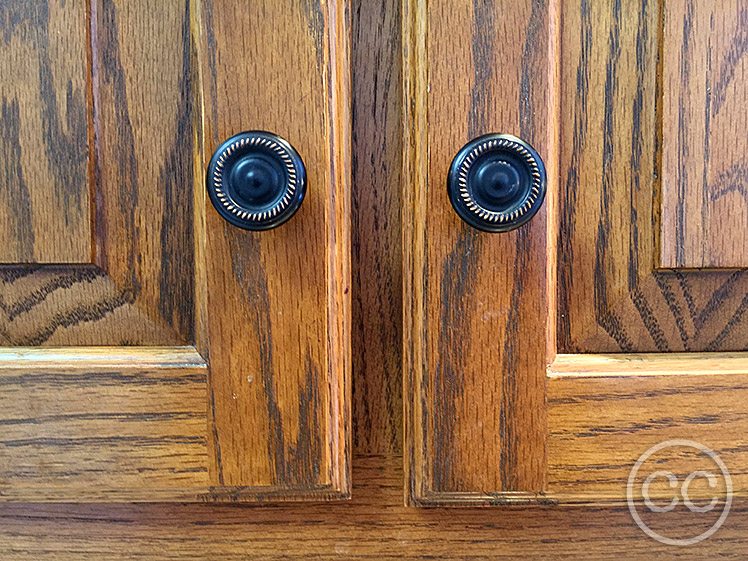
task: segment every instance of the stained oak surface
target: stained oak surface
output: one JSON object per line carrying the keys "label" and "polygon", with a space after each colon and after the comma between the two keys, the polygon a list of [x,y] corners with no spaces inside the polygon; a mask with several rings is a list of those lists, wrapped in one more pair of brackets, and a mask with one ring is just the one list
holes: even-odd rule
{"label": "stained oak surface", "polygon": [[[331,559],[349,560],[366,559],[401,560],[429,559],[462,560],[490,559],[619,560],[624,550],[626,559],[744,559],[748,548],[745,537],[748,532],[748,513],[744,502],[737,503],[721,529],[709,539],[684,549],[655,542],[641,531],[626,508],[460,509],[417,509],[402,506],[402,458],[354,457],[354,499],[345,504],[292,505],[270,508],[206,505],[5,505],[0,512],[0,555],[6,560],[130,560],[135,556],[156,560],[208,560],[218,558],[230,560]],[[703,532],[704,521],[692,513],[679,511],[674,522],[685,537]]]}
{"label": "stained oak surface", "polygon": [[2,102],[0,109],[0,263],[90,263],[92,252],[91,204],[89,173],[89,131],[87,115],[90,79],[87,61],[87,22],[86,3],[54,0],[34,2],[11,0],[0,5],[0,73],[3,77],[0,87]]}
{"label": "stained oak surface", "polygon": [[[55,81],[52,70],[39,67],[40,84],[25,83],[25,101],[42,112],[42,123],[35,122],[33,110],[19,113],[19,126],[42,132],[46,140],[38,148],[52,159],[76,158],[75,141],[62,132],[81,131],[86,152],[81,177],[61,173],[38,189],[57,197],[56,211],[72,217],[66,227],[55,224],[55,211],[38,240],[75,240],[87,249],[85,260],[70,254],[32,260],[17,255],[0,269],[0,343],[5,349],[0,356],[4,409],[2,440],[3,497],[7,500],[91,500],[196,499],[209,491],[206,363],[193,349],[169,355],[168,349],[194,342],[193,136],[191,90],[190,10],[188,2],[161,3],[151,10],[145,3],[96,0],[89,2],[9,3],[3,29],[14,40],[24,38],[39,49],[25,52],[29,60],[39,58],[68,81]],[[22,170],[46,171],[50,163],[39,157]],[[70,232],[80,214],[92,228]],[[84,84],[80,111],[75,113],[78,83]],[[84,64],[79,65],[76,51],[60,47],[80,44]],[[161,345],[162,351],[146,350],[143,345]],[[193,358],[183,362],[178,356],[192,353]]]}
{"label": "stained oak surface", "polygon": [[[662,49],[671,48],[661,24],[672,3],[618,2],[530,4],[496,12],[484,5],[466,6],[458,15],[442,13],[438,4],[412,5],[404,16],[405,89],[406,103],[403,224],[404,272],[404,369],[406,404],[407,497],[415,504],[500,504],[516,502],[598,503],[625,500],[627,474],[641,453],[664,439],[705,439],[735,469],[736,495],[744,493],[742,445],[744,358],[728,354],[697,354],[687,360],[673,352],[738,351],[745,349],[746,278],[743,271],[657,269],[658,222],[663,155],[662,94],[675,86],[658,80]],[[512,236],[485,236],[460,224],[444,200],[443,174],[453,153],[443,146],[460,134],[473,135],[476,122],[499,128],[517,126],[551,163],[551,189],[542,214]],[[590,363],[585,353],[623,352],[614,376],[604,360]],[[516,40],[493,44],[492,24],[518,32]],[[557,190],[554,181],[555,105],[559,107]],[[543,124],[543,135],[523,118],[528,107]],[[567,372],[554,371],[556,347],[563,353]],[[507,105],[513,91],[523,92],[519,106]],[[480,66],[499,52],[504,65]],[[679,456],[673,459],[673,469],[688,473]],[[533,68],[532,80],[524,80],[521,68]],[[660,353],[642,360],[640,352]],[[579,367],[586,376],[568,375]]]}
{"label": "stained oak surface", "polygon": [[299,151],[307,167],[309,190],[298,213],[284,226],[261,233],[241,230],[227,223],[202,199],[197,205],[205,210],[198,235],[199,252],[204,256],[205,318],[198,336],[198,348],[208,350],[211,371],[210,426],[212,458],[211,473],[218,494],[230,499],[255,487],[262,493],[278,490],[291,494],[322,492],[341,497],[349,492],[350,297],[349,238],[350,109],[349,19],[347,2],[298,2],[289,6],[272,1],[243,3],[222,0],[197,2],[197,25],[193,28],[198,50],[203,131],[198,148],[205,166],[219,142],[243,130],[270,130],[288,140]]}
{"label": "stained oak surface", "polygon": [[[673,178],[662,175],[663,135],[670,135],[668,147],[676,142],[677,129],[658,127],[662,88],[678,87],[680,82],[657,83],[659,49],[673,49],[674,38],[661,47],[662,7],[672,8],[680,3],[628,2],[560,2],[561,16],[560,120],[559,218],[558,269],[558,351],[568,353],[633,352],[736,351],[748,348],[748,322],[744,321],[748,297],[748,277],[744,270],[658,270],[659,253],[657,248],[660,181]],[[702,143],[690,143],[690,150],[701,150]]]}
{"label": "stained oak surface", "polygon": [[[560,130],[560,160],[558,202],[557,325],[559,351],[565,354],[549,358],[548,401],[548,497],[575,502],[625,500],[627,478],[636,459],[652,446],[671,439],[692,439],[714,449],[734,473],[736,495],[745,493],[742,425],[745,420],[745,354],[713,351],[742,351],[746,345],[746,277],[743,270],[662,270],[658,244],[674,243],[674,230],[660,230],[659,218],[677,207],[666,183],[705,160],[701,143],[684,140],[683,131],[695,135],[697,120],[680,129],[673,122],[689,113],[693,104],[701,103],[700,120],[705,106],[693,89],[682,101],[684,82],[673,78],[685,68],[674,61],[678,48],[692,44],[691,30],[706,41],[708,26],[699,28],[674,23],[673,16],[720,22],[706,2],[631,2],[561,3]],[[663,458],[661,466],[683,476],[689,472],[686,453]],[[704,71],[697,71],[688,89],[704,78]],[[681,62],[702,63],[701,52]],[[691,159],[675,164],[673,158],[686,154]],[[714,266],[720,263],[704,261],[700,266]],[[726,487],[716,494],[726,497]],[[695,245],[709,247],[707,240]],[[692,207],[686,214],[698,214]]]}
{"label": "stained oak surface", "polygon": [[205,406],[207,398],[207,370],[204,360],[191,348],[140,348],[126,349],[99,348],[59,349],[18,348],[0,353],[0,500],[79,501],[172,500],[177,497],[190,501],[208,492],[208,445]]}
{"label": "stained oak surface", "polygon": [[[722,529],[709,539],[685,550],[659,544],[642,533],[632,520],[627,508],[453,509],[419,509],[402,507],[402,458],[389,455],[385,457],[354,457],[352,501],[346,504],[294,505],[261,508],[230,505],[0,505],[0,555],[5,559],[130,559],[136,555],[148,559],[247,559],[315,558],[326,559],[420,559],[434,556],[446,559],[514,558],[541,559],[620,559],[622,549],[630,559],[681,559],[684,555],[702,558],[741,559],[745,557],[746,512],[738,501]],[[399,236],[398,208],[382,197],[382,179],[390,173],[374,151],[383,150],[395,160],[401,131],[398,111],[387,110],[383,96],[375,96],[377,108],[359,107],[354,125],[354,167],[359,175],[353,185],[354,201],[367,200],[376,213],[367,220],[352,221],[355,229],[354,259],[365,259],[355,254],[366,251],[382,270],[377,276],[369,269],[361,274],[361,285],[382,296],[382,305],[360,305],[357,330],[376,322],[394,334],[402,318],[385,310],[396,304],[386,298],[391,289],[376,280],[380,276],[397,277],[400,265],[384,254],[388,236]],[[354,372],[356,432],[359,446],[387,446],[397,440],[398,414],[388,403],[400,394],[398,372],[384,370],[386,363],[373,350]],[[373,65],[395,77],[398,73],[389,60],[398,57],[399,30],[383,23],[397,8],[392,0],[352,1],[352,9],[357,40],[353,45],[355,91],[374,89],[364,77],[373,75]],[[700,522],[688,513],[680,513],[676,524],[686,532],[701,531]],[[362,169],[371,169],[375,176],[363,175]],[[370,144],[360,139],[377,138]]]}
{"label": "stained oak surface", "polygon": [[547,291],[546,206],[526,226],[502,235],[479,232],[458,219],[446,197],[446,174],[453,156],[469,139],[491,132],[513,133],[534,145],[553,172],[553,84],[554,4],[530,1],[505,3],[406,2],[403,27],[406,109],[404,131],[406,145],[403,182],[404,324],[407,465],[410,500],[416,502],[449,501],[449,494],[466,496],[473,492],[483,498],[506,491],[535,493],[545,485],[545,426],[544,403]]}
{"label": "stained oak surface", "polygon": [[[228,500],[342,498],[349,492],[350,420],[350,236],[349,229],[350,119],[349,10],[346,2],[298,2],[291,8],[272,2],[245,4],[180,0],[158,3],[93,0],[89,3],[42,3],[34,8],[15,2],[3,6],[7,17],[0,22],[9,42],[2,52],[13,63],[49,58],[70,75],[78,59],[43,43],[46,39],[82,47],[83,112],[69,120],[83,131],[82,144],[92,155],[83,161],[85,194],[91,192],[91,209],[82,208],[94,230],[76,234],[87,243],[87,257],[81,264],[71,255],[40,264],[19,255],[0,268],[0,345],[9,349],[48,348],[61,362],[54,368],[23,351],[24,368],[47,376],[16,379],[17,360],[0,356],[0,375],[6,372],[9,429],[3,493],[12,500]],[[206,201],[203,170],[218,143],[235,132],[265,128],[286,137],[303,154],[311,186],[301,211],[281,229],[254,235],[226,224]],[[190,348],[202,364],[179,375],[133,361],[145,346]],[[15,89],[46,118],[62,92],[26,81]],[[115,368],[83,360],[94,346],[121,358]],[[76,182],[62,183],[61,211],[76,212]],[[67,237],[51,220],[46,226],[49,240]],[[23,109],[20,125],[35,131],[34,115]],[[59,138],[48,138],[58,151],[75,155]],[[20,417],[39,396],[38,416]],[[33,161],[21,171],[47,169],[48,161]],[[55,389],[64,393],[70,408],[54,401]],[[75,79],[65,100],[76,103]],[[3,188],[13,192],[15,179],[9,176]],[[86,419],[86,403],[100,400]],[[252,53],[237,59],[238,44]],[[256,21],[272,22],[268,27],[254,27]],[[71,466],[81,462],[77,477]],[[131,391],[119,390],[117,379]],[[202,415],[202,426],[191,415]],[[41,191],[55,193],[49,184]]]}
{"label": "stained oak surface", "polygon": [[354,428],[353,433],[355,451],[364,454],[379,454],[402,451],[402,262],[400,216],[401,208],[402,127],[402,63],[400,33],[401,19],[400,0],[378,0],[374,2],[352,2],[352,148],[351,230],[352,242],[352,317],[351,326],[353,373]]}
{"label": "stained oak surface", "polygon": [[[194,343],[195,258],[193,218],[193,120],[196,111],[190,93],[196,86],[191,75],[190,11],[188,1],[162,2],[151,9],[149,3],[111,0],[94,0],[91,5],[92,34],[93,112],[96,153],[94,176],[96,243],[95,263],[119,289],[123,301],[148,314],[154,322],[170,330],[172,339],[180,338],[183,343]],[[135,340],[132,344],[174,344],[170,341],[155,339]],[[122,338],[133,332],[127,324],[121,324]],[[117,344],[116,340],[100,340],[99,344]]]}
{"label": "stained oak surface", "polygon": [[[748,457],[743,437],[748,427],[748,356],[744,353],[676,353],[664,354],[559,355],[550,367],[547,388],[548,410],[548,496],[561,502],[625,504],[629,479],[635,462],[654,446],[678,440],[695,442],[712,450],[721,459],[730,476],[734,498],[748,495]],[[641,467],[642,479],[654,471],[673,472],[683,482],[690,473],[706,469],[719,474],[721,466],[692,446],[673,445]],[[721,475],[713,488],[693,486],[690,496],[705,498],[707,504],[714,496],[725,498],[725,480]],[[673,490],[667,485],[650,487],[650,496],[660,498],[666,503],[673,499]],[[640,487],[632,486],[638,499]]]}
{"label": "stained oak surface", "polygon": [[745,268],[748,264],[748,200],[744,133],[748,124],[745,107],[748,102],[748,71],[745,54],[748,49],[748,3],[742,0],[712,2],[707,0],[668,0],[664,3],[663,58],[662,78],[663,104],[661,266],[666,267],[732,267]]}
{"label": "stained oak surface", "polygon": [[[78,113],[67,115],[70,126],[82,127],[92,154],[90,171],[84,171],[85,193],[93,193],[92,212],[82,207],[77,182],[60,174],[61,185],[45,182],[42,192],[53,195],[59,187],[58,212],[77,214],[82,211],[95,226],[94,232],[69,233],[52,220],[43,224],[47,237],[85,243],[88,265],[69,255],[57,255],[53,265],[22,265],[26,260],[20,257],[0,269],[0,342],[3,346],[178,345],[194,343],[194,260],[192,159],[193,114],[190,93],[190,15],[187,2],[161,3],[150,12],[145,3],[96,0],[90,3],[90,17],[82,13],[79,27],[71,21],[50,35],[64,44],[66,35],[84,41],[90,34],[91,50],[88,67],[78,68],[83,83],[90,72],[91,102]],[[52,102],[55,93],[28,83],[28,95]],[[75,157],[62,138],[47,139],[62,153]],[[63,9],[77,13],[84,4],[60,3],[56,13]],[[14,26],[12,17],[6,21],[6,30],[21,34],[25,24]],[[35,160],[29,169],[45,170],[46,162]],[[22,126],[37,130],[24,112]],[[25,3],[13,2],[2,9],[20,9]],[[141,38],[145,36],[153,37],[146,49]],[[33,103],[40,111],[45,104],[37,98]],[[74,102],[74,90],[65,99]],[[46,36],[43,28],[34,32]]]}

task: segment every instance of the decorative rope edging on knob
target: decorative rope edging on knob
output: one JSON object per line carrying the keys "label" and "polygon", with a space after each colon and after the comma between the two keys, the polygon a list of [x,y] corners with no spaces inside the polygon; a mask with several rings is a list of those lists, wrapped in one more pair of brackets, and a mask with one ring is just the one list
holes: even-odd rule
{"label": "decorative rope edging on knob", "polygon": [[[247,131],[230,138],[220,145],[212,157],[208,170],[206,181],[212,203],[222,217],[236,226],[251,230],[264,230],[276,227],[288,220],[296,211],[303,200],[305,192],[306,172],[300,156],[290,144],[279,136],[263,131]],[[271,204],[262,204],[254,207],[243,201],[237,193],[241,189],[251,193],[252,184],[238,185],[230,185],[230,177],[235,167],[255,160],[260,161],[262,168],[271,170],[270,177],[265,177],[265,182],[262,186],[265,197],[270,191]],[[275,177],[273,171],[282,170],[282,177]],[[267,184],[269,179],[275,179],[271,185]]]}
{"label": "decorative rope edging on knob", "polygon": [[[474,139],[463,147],[454,158],[448,175],[448,192],[450,200],[457,214],[473,227],[487,232],[504,232],[517,228],[532,218],[542,204],[546,190],[546,176],[542,159],[529,144],[513,136],[504,134],[491,134]],[[489,175],[489,181],[482,177],[481,170],[486,172],[487,166],[493,166],[493,171],[482,175]],[[497,168],[511,173],[496,172]],[[493,201],[493,208],[485,201]],[[496,175],[502,179],[496,181]]]}

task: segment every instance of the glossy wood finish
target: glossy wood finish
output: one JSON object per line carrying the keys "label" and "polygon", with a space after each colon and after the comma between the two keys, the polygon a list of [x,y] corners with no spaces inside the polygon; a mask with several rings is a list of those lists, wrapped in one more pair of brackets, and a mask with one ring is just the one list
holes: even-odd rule
{"label": "glossy wood finish", "polygon": [[350,170],[349,27],[347,2],[299,2],[289,5],[272,1],[239,3],[228,0],[195,1],[194,36],[197,42],[203,129],[197,147],[205,166],[219,142],[243,130],[270,130],[288,140],[304,158],[309,187],[304,203],[291,221],[268,232],[249,232],[230,226],[203,199],[197,205],[207,209],[198,234],[198,249],[203,258],[207,313],[198,336],[198,348],[208,348],[210,369],[210,426],[212,458],[211,473],[216,499],[227,500],[265,496],[296,498],[346,497],[349,492],[350,424],[350,347],[349,178]]}
{"label": "glossy wood finish", "polygon": [[[743,318],[748,287],[744,271],[669,271],[656,269],[659,186],[657,178],[662,161],[661,94],[669,85],[657,81],[664,6],[657,3],[631,2],[562,3],[544,6],[539,20],[521,6],[495,12],[483,5],[443,14],[438,4],[409,3],[404,25],[406,98],[404,185],[404,364],[406,404],[407,500],[418,505],[623,503],[628,474],[639,456],[654,444],[675,438],[705,441],[735,470],[736,497],[746,493],[743,475],[744,389],[748,364],[742,354],[667,354],[676,351],[743,351],[748,327]],[[555,102],[559,104],[559,189],[551,189],[545,213],[517,237],[481,235],[460,224],[443,198],[443,172],[451,155],[443,146],[484,119],[509,122],[529,106],[545,126],[533,142],[554,166]],[[541,66],[530,81],[549,96],[523,95],[524,105],[505,107],[522,88],[521,69]],[[491,25],[517,31],[519,37],[501,42],[501,62],[484,70],[480,63],[498,54]],[[554,362],[557,344],[562,353],[627,352],[618,359],[567,353]],[[689,473],[681,454],[666,462],[676,473]],[[559,58],[553,54],[557,14],[560,19]],[[520,47],[533,28],[531,47]],[[545,361],[551,363],[547,385],[547,419]],[[561,59],[557,81],[552,61]],[[526,61],[535,51],[540,60]]]}
{"label": "glossy wood finish", "polygon": [[[36,417],[8,434],[7,442],[25,441],[5,463],[3,496],[16,500],[251,500],[340,499],[349,494],[350,432],[350,116],[349,15],[347,2],[296,3],[292,9],[272,2],[238,5],[234,2],[182,0],[158,3],[92,0],[78,30],[72,24],[58,33],[77,34],[89,41],[90,93],[87,111],[76,123],[88,130],[93,159],[90,170],[94,228],[93,251],[85,265],[64,259],[53,265],[24,264],[22,259],[0,268],[0,344],[10,348],[55,346],[60,363],[53,368],[35,355],[23,359],[26,370],[49,374],[38,384],[6,383],[7,397],[25,409],[38,391],[47,396],[62,386],[69,408],[49,398]],[[286,137],[301,151],[309,171],[310,191],[299,214],[277,231],[252,234],[227,225],[206,202],[203,171],[218,141],[246,129],[269,129]],[[163,374],[160,366],[140,367],[136,358],[142,345],[188,346],[200,361],[199,382],[189,367],[181,374]],[[70,364],[87,346],[103,346],[121,361],[102,370],[131,382],[130,393],[116,391],[103,375],[94,357]],[[153,411],[152,433],[135,419],[121,441],[113,432],[118,415],[135,416]],[[91,423],[69,424],[69,418],[83,415],[91,397],[108,401],[92,409]],[[4,22],[7,33],[25,34],[14,11]],[[14,381],[16,361],[0,362],[0,375]],[[201,413],[203,425],[197,433],[191,417],[181,430],[177,419]],[[88,454],[94,459],[74,477],[70,467]],[[96,469],[95,490],[83,487],[79,479]],[[53,433],[69,434],[72,445],[46,440]],[[154,473],[135,486],[132,471]],[[22,410],[10,407],[8,421],[13,427]],[[32,37],[49,35],[45,26],[31,29]],[[55,94],[35,86],[35,92],[47,101]],[[171,411],[177,416],[163,424],[157,419]],[[43,17],[27,6],[28,20]],[[275,23],[261,28],[252,25],[259,20]],[[252,50],[251,56],[235,56],[243,48]],[[179,388],[184,381],[190,387],[186,397]],[[57,469],[45,466],[52,455]],[[70,192],[66,204],[77,209]],[[206,386],[205,361],[211,366]],[[166,449],[172,435],[178,443]],[[21,10],[14,2],[6,9]]]}
{"label": "glossy wood finish", "polygon": [[[67,111],[66,127],[84,132],[83,143],[91,153],[82,176],[86,196],[76,195],[81,187],[76,177],[60,173],[58,210],[72,218],[82,213],[94,229],[75,232],[86,249],[86,264],[74,255],[58,255],[53,264],[28,264],[22,257],[0,269],[0,343],[7,348],[0,357],[3,409],[2,499],[7,500],[196,500],[209,492],[206,363],[193,349],[168,349],[194,342],[194,276],[192,128],[190,22],[189,2],[163,3],[152,9],[146,3],[94,0],[88,3],[40,3],[35,9],[25,7],[39,22],[27,35],[62,44],[80,40],[87,67],[77,68],[75,53],[57,52],[56,64],[79,73],[66,84],[26,84],[28,99],[49,119],[65,89],[68,106],[77,102],[76,83],[88,84],[79,112]],[[49,123],[38,128],[49,135],[47,153],[56,158],[56,150],[76,158],[61,130],[53,134],[46,129],[63,125]],[[48,239],[70,238],[74,235],[51,220],[46,226]],[[4,31],[22,34],[25,19],[10,15],[4,21]],[[33,113],[19,113],[22,127],[33,126]],[[47,194],[54,193],[51,182],[39,187]],[[46,162],[32,162],[32,169],[44,170]],[[3,9],[20,10],[23,3],[13,3]],[[161,345],[161,351],[140,345]],[[90,191],[93,208],[86,208]]]}
{"label": "glossy wood finish", "polygon": [[658,104],[658,57],[662,14],[658,3],[639,1],[611,2],[561,3],[560,148],[558,291],[558,343],[560,353],[723,351],[738,351],[748,349],[748,322],[744,321],[748,297],[748,273],[744,271],[679,271],[655,269],[659,254],[656,246],[661,146],[657,121],[662,109]]}
{"label": "glossy wood finish", "polygon": [[92,255],[91,202],[89,176],[89,130],[87,117],[90,83],[87,67],[87,22],[86,3],[49,0],[34,2],[11,0],[0,5],[0,74],[3,78],[0,84],[2,103],[0,118],[0,263],[89,263]]}
{"label": "glossy wood finish", "polygon": [[712,2],[708,0],[668,0],[664,3],[663,80],[663,106],[661,267],[748,267],[748,215],[746,193],[746,156],[745,131],[748,127],[748,117],[745,110],[748,99],[748,72],[743,61],[748,42],[748,4],[742,0]]}
{"label": "glossy wood finish", "polygon": [[403,226],[404,276],[404,366],[406,406],[407,500],[416,504],[501,500],[502,492],[533,495],[545,487],[545,328],[547,313],[547,215],[544,208],[523,228],[501,235],[477,232],[461,221],[451,208],[446,193],[446,174],[453,155],[471,138],[490,132],[512,133],[526,140],[544,157],[554,183],[554,64],[555,6],[554,2],[426,3],[404,2],[405,140]]}
{"label": "glossy wood finish", "polygon": [[[287,505],[271,508],[204,505],[5,505],[0,512],[0,556],[7,561],[40,561],[69,559],[78,561],[129,560],[136,556],[151,560],[199,560],[221,558],[229,561],[298,559],[385,560],[448,559],[453,561],[484,559],[620,560],[624,550],[626,559],[639,560],[714,559],[743,560],[747,552],[748,516],[744,502],[737,504],[721,529],[710,538],[687,548],[664,545],[649,538],[636,526],[627,508],[448,509],[419,509],[402,506],[402,458],[354,457],[354,498],[345,504]],[[684,535],[703,532],[703,521],[692,513],[680,512],[675,520]]]}
{"label": "glossy wood finish", "polygon": [[[193,220],[192,148],[194,108],[189,92],[196,86],[191,76],[190,10],[188,0],[161,3],[152,8],[149,3],[117,0],[94,0],[91,5],[92,61],[94,89],[93,109],[96,155],[94,175],[96,202],[96,265],[106,271],[125,299],[173,332],[172,339],[179,337],[182,343],[194,343],[194,320],[195,266]],[[137,341],[141,344],[175,344],[162,340]],[[97,344],[118,344],[116,337]],[[129,327],[125,324],[120,327],[127,334]]]}
{"label": "glossy wood finish", "polygon": [[205,361],[191,348],[141,348],[127,349],[98,348],[58,349],[17,348],[0,352],[0,498],[5,501],[108,501],[194,500],[197,494],[208,492],[208,454],[205,404],[207,397]]}
{"label": "glossy wood finish", "polygon": [[[79,113],[67,115],[71,125],[85,128],[90,119],[91,178],[84,177],[86,193],[93,191],[95,236],[93,256],[90,249],[90,233],[81,232],[90,264],[69,265],[77,260],[58,254],[55,265],[37,266],[5,265],[0,272],[0,344],[8,346],[181,345],[194,342],[194,259],[192,187],[192,106],[190,98],[190,16],[187,2],[161,3],[151,11],[145,3],[92,0],[89,22],[83,13],[79,28],[61,21],[56,40],[65,35],[88,37],[86,26],[90,22],[92,92],[88,120],[83,107]],[[91,214],[81,204],[77,183],[64,176],[58,206],[63,212]],[[46,226],[50,239],[71,238],[52,220]],[[51,99],[55,93],[29,84],[30,96]],[[63,137],[48,139],[63,153],[69,152]],[[79,78],[85,81],[87,71],[82,67]],[[143,36],[153,37],[144,49]],[[39,187],[47,194],[51,183]],[[34,163],[33,170],[44,168]]]}
{"label": "glossy wood finish", "polygon": [[[559,355],[549,369],[548,390],[548,497],[563,503],[625,504],[628,478],[637,459],[653,446],[676,438],[694,441],[713,450],[727,466],[732,480],[734,497],[748,497],[748,452],[743,444],[743,437],[748,429],[748,354],[699,354],[683,353],[648,355]],[[657,469],[679,475],[681,482],[690,473],[699,469],[718,469],[711,460],[682,447],[676,447],[658,458]],[[724,496],[725,488],[693,490],[691,496]],[[652,487],[650,496],[671,499],[673,489]]]}
{"label": "glossy wood finish", "polygon": [[400,216],[401,209],[402,125],[402,63],[400,33],[401,19],[400,0],[352,2],[352,61],[353,173],[351,215],[352,255],[352,331],[354,426],[354,451],[363,454],[402,453],[402,262]]}
{"label": "glossy wood finish", "polygon": [[[354,456],[352,500],[344,503],[266,507],[246,507],[234,505],[122,505],[116,504],[0,505],[0,556],[5,560],[48,560],[153,559],[307,559],[419,559],[436,557],[446,559],[572,559],[619,560],[624,550],[627,559],[637,560],[699,558],[744,559],[748,550],[748,518],[744,501],[737,501],[723,528],[708,540],[687,548],[668,547],[649,538],[635,525],[627,508],[581,508],[545,507],[529,509],[419,509],[402,506],[402,458],[390,454],[380,457]],[[392,288],[376,279],[397,277],[401,263],[386,257],[383,241],[399,235],[398,208],[386,198],[393,195],[382,186],[386,167],[376,154],[385,149],[389,161],[395,161],[401,132],[400,115],[386,105],[382,96],[376,96],[376,107],[354,107],[354,168],[359,174],[352,185],[354,202],[369,201],[377,220],[353,220],[354,260],[365,251],[380,269],[376,274],[368,267],[360,273],[361,283],[382,297],[382,305],[354,305],[355,322],[365,327],[374,320],[394,334],[402,318],[386,310],[394,304],[385,297]],[[365,361],[360,355],[355,361],[354,382],[357,446],[387,445],[398,429],[399,415],[385,394],[400,396],[399,372],[383,370],[387,360],[377,360],[373,350]],[[393,59],[399,57],[399,29],[384,23],[396,9],[395,0],[352,0],[354,38],[353,90],[373,91],[373,66],[398,81]],[[701,531],[701,521],[691,513],[681,512],[675,522],[686,532]],[[377,174],[374,179],[361,177],[362,168]],[[380,77],[377,92],[386,89]]]}
{"label": "glossy wood finish", "polygon": [[[715,450],[733,473],[736,497],[745,494],[743,438],[746,413],[744,392],[748,367],[745,355],[725,352],[710,354],[695,351],[739,351],[745,349],[748,325],[743,319],[748,288],[744,271],[679,271],[658,269],[658,219],[662,184],[672,179],[673,165],[667,159],[678,146],[672,125],[673,104],[682,83],[667,79],[676,69],[666,53],[682,38],[681,29],[669,22],[663,31],[663,17],[682,3],[623,2],[562,3],[560,95],[561,110],[558,271],[558,347],[562,353],[597,353],[559,355],[548,370],[548,498],[562,502],[585,503],[624,502],[628,475],[636,459],[650,447],[670,439],[693,439]],[[663,458],[662,467],[679,474],[690,473],[687,453]],[[632,353],[659,352],[655,356]],[[703,158],[693,152],[694,162]]]}

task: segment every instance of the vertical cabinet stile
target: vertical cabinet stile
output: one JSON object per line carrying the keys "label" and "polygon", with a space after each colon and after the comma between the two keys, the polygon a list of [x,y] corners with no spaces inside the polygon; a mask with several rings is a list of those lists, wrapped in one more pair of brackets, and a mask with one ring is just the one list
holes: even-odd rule
{"label": "vertical cabinet stile", "polygon": [[548,203],[532,219],[516,230],[500,234],[481,232],[463,223],[450,206],[446,190],[450,160],[471,139],[489,133],[510,133],[532,144],[546,162],[551,190],[554,176],[554,87],[555,10],[553,1],[490,2],[484,3],[433,1],[427,3],[405,0],[403,11],[405,101],[403,186],[404,310],[404,365],[406,425],[406,499],[412,504],[480,504],[535,500],[545,487],[545,383],[548,313]]}

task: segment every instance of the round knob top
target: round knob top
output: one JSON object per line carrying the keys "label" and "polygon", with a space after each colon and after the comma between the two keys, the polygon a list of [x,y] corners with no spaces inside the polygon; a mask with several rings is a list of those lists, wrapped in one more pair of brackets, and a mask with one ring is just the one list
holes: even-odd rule
{"label": "round knob top", "polygon": [[211,201],[221,216],[233,225],[249,230],[265,230],[276,227],[290,219],[302,203],[306,188],[306,171],[301,157],[287,141],[277,135],[263,131],[248,131],[236,135],[223,142],[215,152],[208,167],[206,183]]}
{"label": "round knob top", "polygon": [[489,134],[472,140],[461,149],[452,161],[448,177],[448,192],[451,204],[457,213],[465,222],[478,229],[489,232],[505,232],[517,228],[532,218],[542,204],[546,190],[546,175],[542,159],[530,145],[518,138],[505,134]]}

